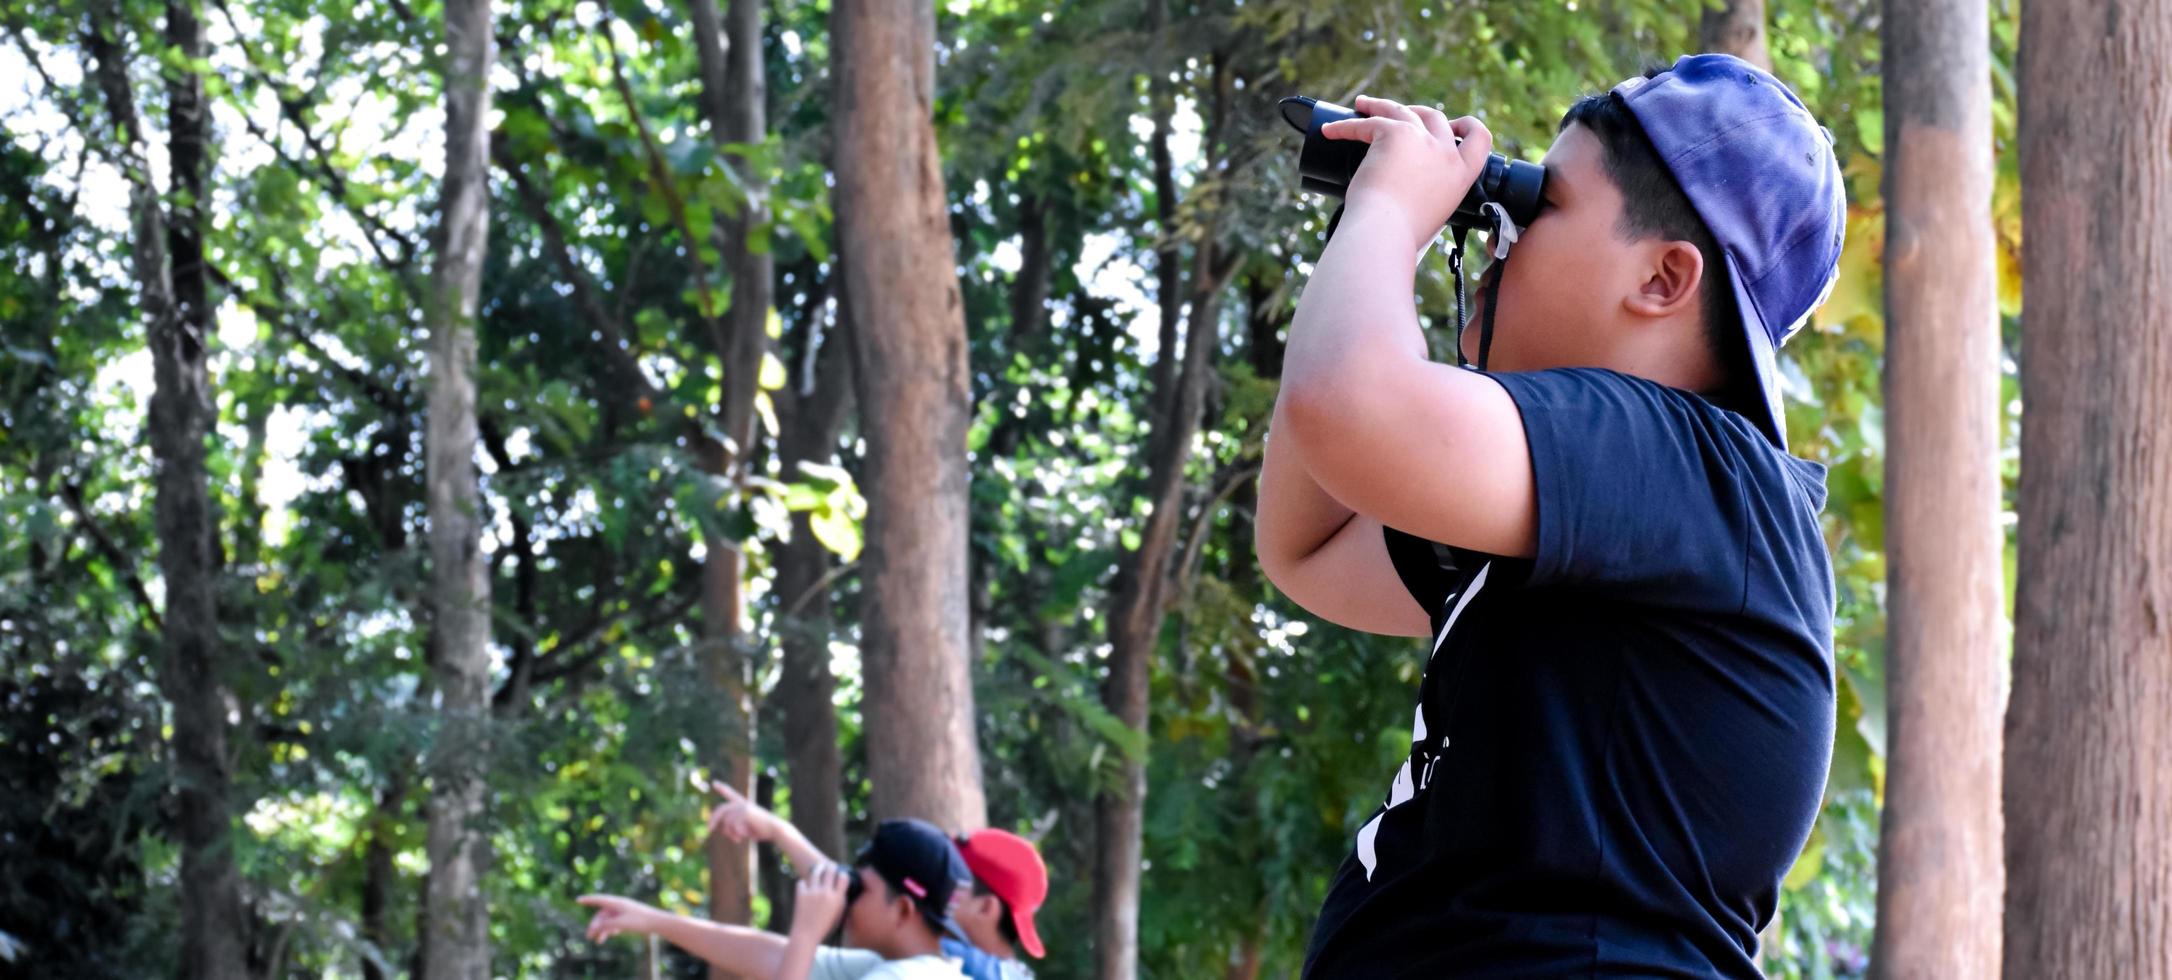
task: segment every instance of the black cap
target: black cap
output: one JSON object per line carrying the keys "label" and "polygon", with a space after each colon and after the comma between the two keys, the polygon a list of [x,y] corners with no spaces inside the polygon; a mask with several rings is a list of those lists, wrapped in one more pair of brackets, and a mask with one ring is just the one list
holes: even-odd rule
{"label": "black cap", "polygon": [[854,864],[871,867],[899,892],[910,896],[936,931],[960,937],[964,935],[950,915],[951,905],[961,889],[971,887],[971,872],[950,836],[922,820],[894,819],[879,823],[867,845],[860,852]]}

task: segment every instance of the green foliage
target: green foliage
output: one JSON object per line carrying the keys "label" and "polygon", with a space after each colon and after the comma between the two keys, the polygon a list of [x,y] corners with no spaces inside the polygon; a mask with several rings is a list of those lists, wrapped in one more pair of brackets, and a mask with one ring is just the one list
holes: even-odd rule
{"label": "green foliage", "polygon": [[[1317,249],[1324,211],[1296,195],[1287,133],[1267,109],[1282,94],[1398,93],[1481,114],[1509,152],[1536,159],[1569,101],[1692,46],[1699,5],[1639,0],[1434,4],[1395,0],[1025,3],[943,3],[936,115],[970,349],[975,678],[990,820],[1038,837],[1058,882],[1042,918],[1050,979],[1091,973],[1093,798],[1128,757],[1149,769],[1141,965],[1150,977],[1209,976],[1256,955],[1265,977],[1294,974],[1327,880],[1397,762],[1423,651],[1313,622],[1261,579],[1251,552],[1251,489],[1297,275]],[[797,515],[843,564],[811,601],[832,615],[851,827],[864,829],[868,774],[859,758],[856,565],[866,510],[855,430],[788,471],[777,445],[806,391],[837,288],[829,175],[827,3],[766,5],[769,139],[717,148],[700,113],[696,48],[683,5],[519,0],[498,6],[497,161],[479,337],[486,541],[495,583],[490,904],[500,974],[629,975],[640,958],[634,944],[587,944],[573,896],[603,889],[699,909],[705,891],[697,778],[724,739],[700,668],[699,565],[712,544],[743,548],[759,680],[766,695],[779,680],[770,652],[806,613],[776,594],[776,559]],[[287,972],[357,976],[366,962],[404,972],[416,954],[428,758],[448,732],[430,708],[424,561],[421,291],[429,270],[439,144],[437,4],[412,0],[236,0],[205,6],[212,56],[179,62],[158,42],[161,6],[122,5],[147,142],[163,142],[162,70],[201,75],[214,108],[206,236],[219,326],[211,360],[219,427],[210,442],[226,684],[233,691],[234,853],[247,883],[256,953]],[[178,860],[156,660],[160,583],[143,416],[151,387],[112,127],[70,3],[0,19],[11,48],[38,62],[0,101],[0,779],[0,925],[59,976],[159,973],[178,949]],[[1876,5],[1862,0],[1770,0],[1776,68],[1834,131],[1850,183],[1849,245],[1835,297],[1786,359],[1792,445],[1830,468],[1825,530],[1839,576],[1840,735],[1823,818],[1788,882],[1764,965],[1777,977],[1859,976],[1869,944],[1884,750],[1882,140]],[[1241,258],[1223,296],[1207,415],[1187,464],[1177,563],[1143,737],[1102,705],[1112,577],[1144,525],[1140,483],[1153,430],[1161,249],[1189,276],[1204,243]],[[726,379],[707,327],[735,294],[710,226],[748,208],[749,180],[768,185],[749,244],[775,259],[777,304],[751,475],[716,478],[701,456]],[[2012,139],[2014,4],[1993,6],[2001,298],[2010,347],[2019,306],[2019,209]],[[1148,143],[1164,111],[1179,152],[1165,202]],[[1428,322],[1443,323],[1453,285],[1429,262],[1419,285]],[[755,739],[760,770],[780,776],[786,746],[767,715]]]}

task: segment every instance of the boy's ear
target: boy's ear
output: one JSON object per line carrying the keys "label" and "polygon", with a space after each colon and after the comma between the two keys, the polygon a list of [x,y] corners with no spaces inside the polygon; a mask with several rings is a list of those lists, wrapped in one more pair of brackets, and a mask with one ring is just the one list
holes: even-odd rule
{"label": "boy's ear", "polygon": [[1704,273],[1703,255],[1691,242],[1655,240],[1649,242],[1643,280],[1625,302],[1632,313],[1651,318],[1667,317],[1693,308],[1698,301]]}

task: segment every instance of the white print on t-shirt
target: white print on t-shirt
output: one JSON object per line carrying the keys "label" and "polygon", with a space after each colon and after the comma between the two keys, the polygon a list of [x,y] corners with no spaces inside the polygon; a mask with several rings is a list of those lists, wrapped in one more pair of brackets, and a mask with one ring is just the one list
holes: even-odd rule
{"label": "white print on t-shirt", "polygon": [[[1407,802],[1430,785],[1433,769],[1434,753],[1428,741],[1422,696],[1414,717],[1411,753],[1394,778],[1386,804],[1359,831],[1356,840],[1356,853],[1370,882],[1378,865],[1376,839],[1380,824],[1387,811]],[[1454,602],[1434,645],[1433,652],[1436,656],[1464,609],[1485,584],[1490,567],[1490,561],[1481,567],[1461,595],[1451,594],[1443,603]]]}

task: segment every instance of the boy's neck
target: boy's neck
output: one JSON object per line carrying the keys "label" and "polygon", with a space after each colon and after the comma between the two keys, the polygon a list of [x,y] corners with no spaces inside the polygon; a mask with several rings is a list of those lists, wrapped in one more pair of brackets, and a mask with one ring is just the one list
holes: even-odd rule
{"label": "boy's neck", "polygon": [[940,937],[924,926],[916,926],[910,929],[902,930],[878,947],[871,947],[886,960],[900,960],[926,955],[941,955]]}
{"label": "boy's neck", "polygon": [[995,929],[977,921],[967,922],[961,918],[961,923],[964,927],[970,944],[981,951],[1005,960],[1018,960],[1016,948]]}

